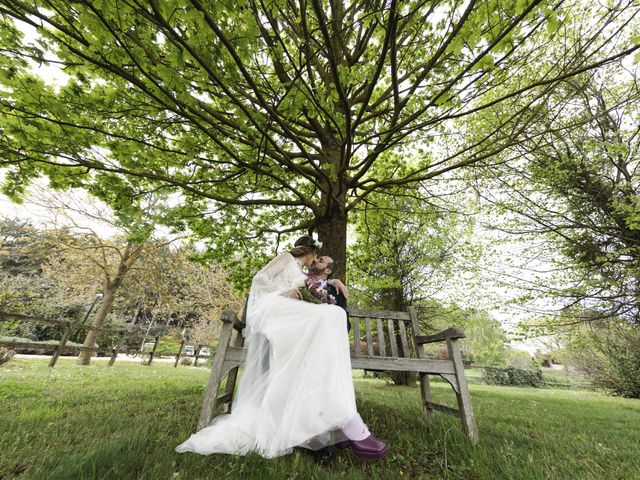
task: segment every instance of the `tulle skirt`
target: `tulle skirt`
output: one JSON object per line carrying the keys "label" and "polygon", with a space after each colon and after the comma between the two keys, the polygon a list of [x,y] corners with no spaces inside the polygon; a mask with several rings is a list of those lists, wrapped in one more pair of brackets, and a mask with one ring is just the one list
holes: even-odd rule
{"label": "tulle skirt", "polygon": [[249,309],[247,317],[249,332],[246,345],[248,352],[231,413],[219,416],[208,426],[196,433],[175,449],[179,452],[191,451],[202,454],[222,453],[244,455],[252,451],[269,458],[289,453],[294,445],[314,449],[345,439],[340,429],[357,415],[352,375],[345,310],[333,305],[309,303],[276,295],[269,295]]}

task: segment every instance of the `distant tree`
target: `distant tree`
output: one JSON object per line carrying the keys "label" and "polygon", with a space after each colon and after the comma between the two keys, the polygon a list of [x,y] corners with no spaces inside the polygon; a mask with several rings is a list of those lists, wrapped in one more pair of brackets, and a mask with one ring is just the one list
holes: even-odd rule
{"label": "distant tree", "polygon": [[459,327],[464,329],[466,339],[462,343],[462,348],[465,358],[474,364],[492,366],[504,366],[508,361],[510,352],[507,346],[508,340],[507,333],[498,320],[492,317],[488,312],[471,308],[464,308],[454,303],[446,305],[433,301],[424,301],[417,305],[423,319],[422,324],[426,333],[433,333],[449,327]]}
{"label": "distant tree", "polygon": [[[450,282],[456,282],[459,270],[472,271],[479,253],[478,246],[471,241],[473,222],[467,217],[445,210],[442,206],[423,203],[413,189],[398,189],[387,195],[373,194],[354,214],[356,242],[349,249],[349,284],[359,307],[405,311],[409,305],[416,308],[423,330],[430,332],[451,326],[460,326],[468,329],[469,341],[465,342],[465,351],[477,353],[482,360],[494,364],[504,349],[505,335],[497,322],[490,320],[486,313],[456,308],[448,309],[432,298]],[[412,382],[413,376],[401,372],[390,375],[396,384],[406,384]]]}
{"label": "distant tree", "polygon": [[532,271],[519,285],[533,294],[559,299],[563,308],[577,315],[585,310],[591,312],[585,319],[558,317],[558,324],[568,324],[578,321],[593,321],[593,313],[598,311],[601,319],[615,318],[640,326],[640,199],[640,185],[638,171],[640,164],[640,138],[637,119],[640,114],[640,91],[636,79],[628,79],[624,66],[612,67],[597,73],[581,75],[562,83],[550,102],[536,107],[531,132],[523,134],[523,143],[504,154],[518,156],[520,160],[514,163],[493,163],[484,170],[492,190],[479,190],[490,202],[491,208],[509,213],[512,220],[498,223],[504,231],[520,236],[525,235],[540,245],[528,255],[543,259],[542,269],[554,271],[539,278]]}
{"label": "distant tree", "polygon": [[220,325],[220,315],[225,308],[230,308],[240,315],[243,306],[242,301],[228,280],[226,271],[218,264],[211,262],[206,264],[193,260],[196,252],[187,246],[169,247],[164,247],[144,252],[139,262],[134,266],[126,283],[127,292],[123,299],[129,303],[139,302],[145,313],[137,318],[138,324],[150,329],[158,318],[173,326],[190,331],[191,341],[204,345],[210,345],[219,331]]}
{"label": "distant tree", "polygon": [[[155,331],[158,324],[192,330],[195,341],[209,346],[219,330],[219,315],[224,308],[231,308],[240,313],[242,305],[226,278],[225,270],[214,264],[209,265],[190,260],[195,252],[186,246],[173,248],[164,241],[143,243],[139,257],[126,272],[102,323],[97,340],[103,346],[121,343],[135,349],[144,341],[145,334]],[[103,292],[106,271],[117,269],[120,261],[119,253],[127,249],[127,241],[121,238],[107,239],[71,230],[64,238],[60,237],[61,231],[30,227],[24,231],[19,244],[10,242],[10,250],[0,241],[0,258],[12,255],[23,259],[30,267],[31,274],[9,274],[13,269],[0,268],[0,309],[66,319],[81,320],[96,293]],[[16,323],[15,325],[3,324],[3,329],[9,334],[40,340],[59,338],[60,332],[56,327]],[[37,246],[40,239],[46,239],[47,255],[42,255]],[[82,342],[85,338],[74,336],[72,340]],[[98,309],[97,316],[106,311]]]}
{"label": "distant tree", "polygon": [[[90,298],[69,298],[61,303],[56,301],[53,294],[58,285],[48,282],[43,276],[46,263],[54,260],[60,253],[59,239],[69,233],[37,228],[27,220],[0,218],[0,310],[63,319],[76,318],[84,312],[90,302]],[[60,330],[57,326],[31,323],[11,322],[3,322],[0,327],[6,334],[38,340],[53,338],[59,338]]]}
{"label": "distant tree", "polygon": [[0,217],[0,270],[9,275],[40,275],[41,267],[55,251],[55,242],[50,233],[36,228],[30,221],[22,219]]}
{"label": "distant tree", "polygon": [[356,211],[354,217],[354,232],[356,240],[349,250],[350,284],[357,294],[357,299],[363,306],[401,311],[437,293],[452,277],[455,270],[465,264],[465,268],[471,270],[478,251],[470,239],[474,223],[440,206],[423,202],[417,190],[404,188],[382,194],[371,195]]}

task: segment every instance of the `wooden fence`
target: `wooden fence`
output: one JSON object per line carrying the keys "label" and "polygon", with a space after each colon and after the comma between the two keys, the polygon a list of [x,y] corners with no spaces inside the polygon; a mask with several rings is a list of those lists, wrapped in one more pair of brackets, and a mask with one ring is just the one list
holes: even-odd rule
{"label": "wooden fence", "polygon": [[[36,349],[46,351],[53,351],[49,366],[54,368],[58,359],[63,353],[87,351],[111,355],[108,366],[112,367],[119,354],[140,355],[144,362],[144,355],[149,354],[149,359],[144,365],[151,365],[157,354],[157,349],[161,336],[155,336],[153,350],[149,352],[137,349],[123,349],[118,346],[110,348],[103,348],[66,345],[72,333],[81,330],[101,330],[93,326],[67,320],[59,320],[10,312],[0,311],[0,322],[15,321],[28,322],[63,326],[63,333],[57,344],[19,341],[0,341],[0,346],[13,349],[20,348]],[[185,343],[183,339],[178,352],[163,353],[164,355],[175,356],[174,367],[177,367],[181,358],[195,358],[193,365],[197,366],[200,359],[208,359],[211,355],[200,355],[203,345],[198,345],[196,355],[187,355],[183,354]]]}

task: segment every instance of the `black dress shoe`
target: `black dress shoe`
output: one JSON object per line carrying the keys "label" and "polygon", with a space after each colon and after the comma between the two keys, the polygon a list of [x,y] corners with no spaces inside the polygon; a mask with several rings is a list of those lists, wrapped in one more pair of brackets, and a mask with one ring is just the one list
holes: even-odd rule
{"label": "black dress shoe", "polygon": [[351,441],[347,439],[347,440],[342,441],[335,444],[336,447],[340,449],[342,449],[349,448],[351,445]]}
{"label": "black dress shoe", "polygon": [[312,457],[316,463],[322,466],[328,466],[333,462],[334,458],[334,454],[331,448],[327,447],[314,451],[312,450],[308,450]]}

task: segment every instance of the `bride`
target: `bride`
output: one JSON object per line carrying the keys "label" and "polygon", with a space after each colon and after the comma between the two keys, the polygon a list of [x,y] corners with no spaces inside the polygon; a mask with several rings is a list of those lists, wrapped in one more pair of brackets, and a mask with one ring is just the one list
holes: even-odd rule
{"label": "bride", "polygon": [[302,302],[299,290],[306,280],[301,266],[311,267],[321,243],[306,235],[296,240],[294,248],[277,256],[258,272],[253,280],[247,305],[245,337],[247,348],[247,356],[231,413],[217,417],[211,423],[176,448],[176,452],[192,451],[203,455],[217,453],[246,455],[252,451],[269,458],[291,453],[293,447],[300,446],[315,450],[337,443],[344,447],[349,445],[357,456],[364,459],[378,459],[386,454],[387,446],[371,434],[357,412],[352,378],[345,310],[337,306]]}

